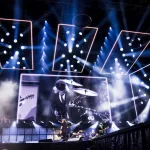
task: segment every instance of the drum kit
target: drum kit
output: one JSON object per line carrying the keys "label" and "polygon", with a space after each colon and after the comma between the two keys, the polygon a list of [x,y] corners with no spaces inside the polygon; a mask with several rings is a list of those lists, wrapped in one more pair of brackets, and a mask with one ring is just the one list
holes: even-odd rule
{"label": "drum kit", "polygon": [[81,94],[87,96],[98,96],[98,93],[88,89],[82,88],[81,89],[82,85],[76,82],[71,79],[72,80],[65,79],[61,79],[58,81],[63,82],[70,85],[79,87],[81,88],[73,88],[73,91],[79,94]]}

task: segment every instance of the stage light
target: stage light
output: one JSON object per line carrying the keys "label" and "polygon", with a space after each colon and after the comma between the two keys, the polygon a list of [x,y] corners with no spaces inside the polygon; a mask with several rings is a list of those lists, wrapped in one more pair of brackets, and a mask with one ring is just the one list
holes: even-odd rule
{"label": "stage light", "polygon": [[75,41],[75,38],[73,37],[70,39],[73,41]]}
{"label": "stage light", "polygon": [[133,53],[132,57],[134,58],[135,56]]}
{"label": "stage light", "polygon": [[67,69],[64,70],[67,71]]}
{"label": "stage light", "polygon": [[127,44],[130,46],[132,46],[132,43]]}
{"label": "stage light", "polygon": [[6,60],[6,64],[9,64],[8,60],[7,62]]}
{"label": "stage light", "polygon": [[72,53],[72,49],[69,49],[69,53]]}
{"label": "stage light", "polygon": [[66,31],[66,34],[69,34],[70,32],[71,31]]}
{"label": "stage light", "polygon": [[142,44],[140,44],[140,47],[142,47]]}
{"label": "stage light", "polygon": [[122,56],[125,57],[126,56],[123,52]]}
{"label": "stage light", "polygon": [[25,60],[25,57],[22,57],[22,60]]}
{"label": "stage light", "polygon": [[127,63],[126,66],[129,66],[129,63]]}
{"label": "stage light", "polygon": [[20,33],[20,37],[23,37],[23,35],[24,34]]}
{"label": "stage light", "polygon": [[73,58],[76,58],[76,55],[73,55]]}
{"label": "stage light", "polygon": [[65,61],[68,63],[71,61],[68,59]]}
{"label": "stage light", "polygon": [[143,104],[143,101],[141,101],[141,104]]}
{"label": "stage light", "polygon": [[144,77],[147,77],[147,74],[144,74]]}
{"label": "stage light", "polygon": [[44,123],[42,120],[41,123]]}
{"label": "stage light", "polygon": [[23,67],[23,69],[26,69],[26,67]]}
{"label": "stage light", "polygon": [[8,45],[8,48],[11,49],[13,47],[10,45]]}
{"label": "stage light", "polygon": [[80,63],[79,59],[77,62],[78,63]]}
{"label": "stage light", "polygon": [[118,61],[118,58],[115,58],[115,61]]}
{"label": "stage light", "polygon": [[14,39],[14,43],[17,43],[17,39]]}
{"label": "stage light", "polygon": [[18,55],[19,55],[19,51],[16,51],[15,54]]}
{"label": "stage light", "polygon": [[22,51],[24,48],[25,50],[25,46],[21,46]]}
{"label": "stage light", "polygon": [[132,52],[135,50],[131,49],[131,53]]}
{"label": "stage light", "polygon": [[60,64],[61,67],[63,67],[63,64]]}
{"label": "stage light", "polygon": [[62,54],[62,58],[65,58],[65,54]]}
{"label": "stage light", "polygon": [[110,70],[114,69],[112,68],[114,67],[110,67]]}
{"label": "stage light", "polygon": [[118,66],[120,66],[120,63],[117,63]]}
{"label": "stage light", "polygon": [[17,62],[18,66],[20,63],[21,62]]}
{"label": "stage light", "polygon": [[79,35],[82,35],[82,32],[79,32]]}
{"label": "stage light", "polygon": [[1,42],[4,42],[4,39],[2,37]]}
{"label": "stage light", "polygon": [[15,69],[15,66],[11,67],[14,69]]}
{"label": "stage light", "polygon": [[141,89],[137,90],[140,92],[141,92]]}
{"label": "stage light", "polygon": [[120,48],[120,51],[123,51],[123,48]]}
{"label": "stage light", "polygon": [[74,72],[77,72],[77,69],[75,69]]}
{"label": "stage light", "polygon": [[8,51],[4,50],[4,54],[7,54],[7,52]]}
{"label": "stage light", "polygon": [[120,70],[122,70],[121,66],[119,69]]}
{"label": "stage light", "polygon": [[150,88],[149,86],[148,86],[145,87],[148,89]]}
{"label": "stage light", "polygon": [[16,28],[13,24],[12,28],[15,29]]}
{"label": "stage light", "polygon": [[110,30],[112,30],[112,27],[109,27]]}
{"label": "stage light", "polygon": [[128,122],[130,121],[125,121],[127,122],[129,126],[133,126],[135,124]]}
{"label": "stage light", "polygon": [[8,32],[7,31],[6,36],[9,36],[11,34]]}
{"label": "stage light", "polygon": [[67,43],[64,43],[65,48],[67,45]]}
{"label": "stage light", "polygon": [[84,42],[87,42],[86,38],[85,40],[84,38]]}
{"label": "stage light", "polygon": [[83,50],[81,50],[80,53],[83,54]]}
{"label": "stage light", "polygon": [[14,57],[12,56],[9,58],[14,59]]}
{"label": "stage light", "polygon": [[146,94],[144,94],[144,97],[146,97]]}
{"label": "stage light", "polygon": [[144,82],[141,82],[141,84],[144,84]]}
{"label": "stage light", "polygon": [[77,49],[79,46],[79,44],[76,44]]}
{"label": "stage light", "polygon": [[125,38],[128,40],[131,38],[129,36]]}
{"label": "stage light", "polygon": [[71,68],[73,68],[73,65],[71,65]]}
{"label": "stage light", "polygon": [[127,62],[127,59],[123,60],[126,62]]}
{"label": "stage light", "polygon": [[139,41],[142,39],[138,38],[138,42]]}

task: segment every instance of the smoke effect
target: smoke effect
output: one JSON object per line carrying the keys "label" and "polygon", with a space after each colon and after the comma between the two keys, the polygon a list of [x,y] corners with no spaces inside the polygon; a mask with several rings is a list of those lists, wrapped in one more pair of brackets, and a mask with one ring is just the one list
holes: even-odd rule
{"label": "smoke effect", "polygon": [[10,118],[10,114],[11,116],[13,111],[14,113],[14,105],[16,104],[16,100],[18,91],[18,84],[12,81],[4,81],[0,83],[0,117],[3,117],[11,119]]}

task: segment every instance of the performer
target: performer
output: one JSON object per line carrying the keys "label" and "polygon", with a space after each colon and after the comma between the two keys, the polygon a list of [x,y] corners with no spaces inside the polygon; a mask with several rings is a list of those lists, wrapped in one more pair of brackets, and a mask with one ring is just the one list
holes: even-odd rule
{"label": "performer", "polygon": [[65,119],[62,119],[62,121],[60,129],[60,133],[62,136],[63,141],[67,141],[67,137],[68,139],[67,134],[67,123]]}

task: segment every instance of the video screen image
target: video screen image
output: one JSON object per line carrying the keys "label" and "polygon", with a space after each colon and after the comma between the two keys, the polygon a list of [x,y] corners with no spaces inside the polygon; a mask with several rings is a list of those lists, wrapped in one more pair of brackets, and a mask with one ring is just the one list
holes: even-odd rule
{"label": "video screen image", "polygon": [[70,76],[72,77],[67,76],[51,75],[26,74],[22,74],[21,76],[19,94],[18,103],[17,120],[33,120],[36,122],[42,121],[45,122],[57,122],[62,119],[66,119],[74,123],[83,122],[98,121],[102,122],[111,121],[110,112],[110,103],[109,96],[108,92],[107,79],[103,77],[94,77]]}

